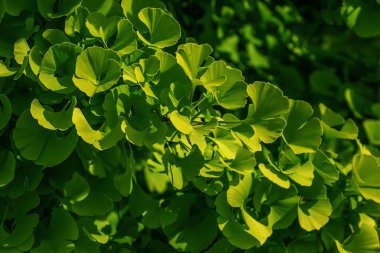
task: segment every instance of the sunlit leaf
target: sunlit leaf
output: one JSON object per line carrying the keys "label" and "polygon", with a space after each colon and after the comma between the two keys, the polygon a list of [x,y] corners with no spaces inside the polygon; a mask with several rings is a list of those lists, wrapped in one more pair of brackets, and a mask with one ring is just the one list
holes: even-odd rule
{"label": "sunlit leaf", "polygon": [[320,120],[316,118],[312,118],[313,110],[311,106],[307,103],[303,101],[298,101],[290,100],[290,108],[289,112],[287,116],[287,124],[285,129],[283,133],[283,137],[285,141],[293,151],[293,152],[297,154],[304,153],[312,153],[316,151],[319,147],[322,141],[321,137],[322,133],[322,128],[320,122]]}
{"label": "sunlit leaf", "polygon": [[48,89],[53,91],[59,93],[67,94],[73,92],[76,88],[73,82],[72,77],[75,71],[75,67],[74,63],[77,57],[82,51],[80,47],[70,43],[64,43],[51,46],[42,59],[41,65],[39,71],[39,79],[44,86]]}
{"label": "sunlit leaf", "polygon": [[77,101],[74,96],[71,101],[67,103],[61,111],[57,112],[52,111],[47,109],[42,106],[39,100],[35,99],[32,102],[30,110],[32,117],[38,121],[38,124],[47,129],[52,130],[59,130],[63,131],[69,129],[73,124],[71,119],[74,109],[76,105]]}
{"label": "sunlit leaf", "polygon": [[107,90],[117,83],[121,75],[120,64],[119,62],[120,60],[119,56],[113,51],[104,49],[99,47],[89,47],[80,54],[77,59],[75,70],[75,75],[72,80],[79,90],[83,91],[87,96],[92,97],[95,93],[103,92]]}
{"label": "sunlit leaf", "polygon": [[[253,84],[248,85],[247,90],[248,95],[253,103],[249,105],[249,109],[247,117],[245,121],[247,124],[251,125],[258,139],[265,143],[272,143],[280,136],[286,124],[286,122],[284,118],[289,108],[289,102],[280,89],[271,84],[262,82],[256,82]],[[276,104],[272,102],[276,100]]]}
{"label": "sunlit leaf", "polygon": [[353,173],[354,179],[357,185],[360,192],[366,199],[370,199],[380,204],[380,193],[379,195],[380,187],[380,165],[378,161],[374,156],[368,155],[355,155],[353,161]]}
{"label": "sunlit leaf", "polygon": [[102,132],[101,130],[94,130],[88,122],[80,109],[75,108],[72,115],[72,121],[76,129],[79,136],[86,142],[92,145],[96,148],[100,150],[104,150],[115,146],[118,141],[120,141],[123,135],[121,128],[122,119],[120,119],[114,128],[106,132]]}

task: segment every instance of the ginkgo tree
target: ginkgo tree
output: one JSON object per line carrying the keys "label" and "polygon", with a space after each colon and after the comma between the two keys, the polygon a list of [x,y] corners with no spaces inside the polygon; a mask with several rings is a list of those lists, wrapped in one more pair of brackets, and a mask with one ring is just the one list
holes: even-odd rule
{"label": "ginkgo tree", "polygon": [[241,71],[211,57],[212,47],[181,36],[181,27],[162,2],[151,0],[106,1],[100,5],[80,0],[22,1],[16,6],[10,1],[3,0],[0,29],[6,33],[0,41],[0,139],[0,252],[58,253],[121,252],[298,252],[306,250],[314,252],[380,252],[377,224],[380,204],[380,160],[377,151],[361,143],[354,120],[344,118],[324,105],[314,108],[307,101],[289,99],[275,84],[261,81],[250,82],[243,77]]}

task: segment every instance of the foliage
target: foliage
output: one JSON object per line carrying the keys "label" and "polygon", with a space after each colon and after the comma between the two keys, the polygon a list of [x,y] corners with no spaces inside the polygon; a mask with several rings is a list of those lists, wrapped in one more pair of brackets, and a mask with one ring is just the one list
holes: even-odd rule
{"label": "foliage", "polygon": [[[292,84],[277,85],[261,81],[251,81],[230,63],[214,58],[211,46],[186,37],[185,32],[169,9],[181,4],[169,1],[166,5],[157,0],[92,1],[88,0],[11,1],[0,0],[0,194],[0,252],[62,253],[113,252],[351,252],[380,252],[378,222],[380,215],[380,168],[378,104],[373,103],[370,117],[366,107],[373,100],[362,101],[369,84],[358,95],[353,85],[344,86],[337,75],[327,69],[315,69],[310,75],[311,90],[317,99],[306,102],[308,96],[295,95],[293,100],[287,96]],[[377,27],[370,24],[376,21],[377,4],[358,1],[344,1],[341,6],[329,5],[324,22],[347,23],[350,41],[354,36],[370,37],[370,49],[376,47]],[[248,65],[268,81],[276,81],[276,75],[302,81],[299,51],[321,63],[326,56],[311,42],[303,48],[292,48],[294,67],[286,66],[273,56],[279,48],[273,47],[266,56],[256,54]],[[268,37],[265,46],[300,39],[307,39],[301,26],[296,37],[291,31],[289,23],[304,22],[291,2],[275,9],[280,18],[272,17],[268,1],[257,1],[256,5],[264,20],[256,26],[264,31],[269,24],[280,27],[278,36]],[[222,7],[222,12],[227,18],[218,19],[205,3],[205,18],[213,17],[219,22],[216,32],[221,33],[234,10],[239,11],[239,19],[245,18],[253,4],[242,0],[233,8]],[[228,50],[232,64],[239,65],[241,54],[234,46]],[[214,56],[219,54],[231,39],[222,35]],[[332,93],[334,89],[343,89],[348,108]],[[263,42],[252,37],[246,46],[255,52],[254,44]],[[363,79],[378,77],[369,69]],[[337,65],[340,61],[340,50],[332,57]],[[276,73],[269,64],[269,60],[281,69]],[[247,35],[252,34],[251,27],[240,30]],[[176,10],[176,15],[185,20],[187,16]],[[372,64],[373,57],[359,61]],[[327,43],[328,52],[333,52],[333,44]],[[345,67],[349,72],[353,66],[349,61]],[[301,84],[294,92],[307,89]],[[358,134],[363,128],[368,137]],[[340,106],[331,106],[335,98]]]}

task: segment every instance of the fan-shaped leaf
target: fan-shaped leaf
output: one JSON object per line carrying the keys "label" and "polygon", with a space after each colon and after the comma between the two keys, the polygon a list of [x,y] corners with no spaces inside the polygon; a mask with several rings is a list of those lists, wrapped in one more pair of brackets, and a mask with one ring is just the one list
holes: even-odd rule
{"label": "fan-shaped leaf", "polygon": [[122,139],[123,135],[121,130],[121,126],[122,118],[120,118],[118,122],[113,129],[107,132],[103,132],[100,130],[93,130],[80,109],[75,108],[73,112],[72,119],[78,134],[84,141],[92,145],[99,150],[104,150],[112,147],[116,145],[116,143]]}
{"label": "fan-shaped leaf", "polygon": [[198,74],[199,69],[208,56],[212,53],[212,49],[210,45],[206,44],[199,45],[194,43],[188,43],[183,45],[178,46],[177,53],[176,51],[176,56],[178,64],[182,67],[186,74],[192,81],[196,79]]}
{"label": "fan-shaped leaf", "polygon": [[149,40],[143,31],[137,29],[137,35],[145,44],[154,46],[159,48],[163,48],[171,46],[176,44],[181,36],[181,29],[179,23],[174,19],[172,15],[167,13],[163,10],[158,8],[143,8],[138,14],[138,16],[141,21],[147,28],[149,32]]}
{"label": "fan-shaped leaf", "polygon": [[374,253],[380,251],[380,246],[378,234],[376,229],[364,223],[357,233],[353,235],[345,241],[342,245],[339,241],[335,241],[337,248],[340,253],[354,253],[358,252],[367,253]]}
{"label": "fan-shaped leaf", "polygon": [[54,45],[50,48],[43,57],[39,71],[39,79],[44,87],[55,92],[64,94],[68,94],[74,91],[76,88],[73,82],[72,78],[74,74],[75,67],[74,63],[77,57],[82,51],[80,47],[68,42],[63,42],[65,43]]}
{"label": "fan-shaped leaf", "polygon": [[320,199],[309,201],[304,202],[306,203],[300,203],[298,209],[298,219],[301,226],[304,230],[309,231],[317,230],[321,229],[325,225],[326,225],[332,212],[332,207],[329,200],[327,199]]}
{"label": "fan-shaped leaf", "polygon": [[[319,104],[319,108],[321,115],[321,122],[323,129],[323,136],[329,138],[353,139],[356,139],[358,136],[358,129],[354,121],[350,119],[346,120],[340,115],[336,113],[327,107],[323,104]],[[339,126],[340,130],[336,129]]]}
{"label": "fan-shaped leaf", "polygon": [[64,196],[68,198],[72,203],[81,201],[87,197],[88,195],[90,190],[89,185],[86,181],[82,176],[75,172],[72,178],[65,185],[63,189],[64,195]]}
{"label": "fan-shaped leaf", "polygon": [[121,5],[124,14],[137,30],[141,31],[145,31],[146,27],[140,20],[138,15],[141,10],[147,7],[165,9],[165,4],[162,2],[158,0],[143,0],[145,1],[137,0],[122,0]]}
{"label": "fan-shaped leaf", "polygon": [[246,198],[247,199],[251,189],[252,181],[252,174],[248,173],[242,178],[244,179],[239,180],[238,184],[234,186],[232,184],[227,191],[227,201],[231,207],[234,207],[239,208],[244,206],[245,202]]}
{"label": "fan-shaped leaf", "polygon": [[226,63],[223,61],[213,61],[207,68],[200,78],[202,84],[206,89],[211,91],[212,87],[217,87],[223,85],[227,78],[226,75]]}
{"label": "fan-shaped leaf", "polygon": [[180,114],[179,113],[178,111],[174,111],[170,113],[170,119],[173,124],[177,130],[185,134],[189,134],[193,131],[193,127],[192,126],[189,118]]}
{"label": "fan-shaped leaf", "polygon": [[303,101],[298,101],[290,100],[290,109],[287,118],[287,125],[284,131],[283,137],[285,141],[293,151],[293,152],[297,154],[306,153],[312,153],[316,151],[319,147],[322,141],[321,137],[322,131],[320,120],[316,118],[311,118],[313,114],[313,110],[311,106],[307,103]]}
{"label": "fan-shaped leaf", "polygon": [[13,69],[7,67],[1,59],[0,62],[0,77],[7,77],[12,76],[17,73],[17,70]]}
{"label": "fan-shaped leaf", "polygon": [[259,168],[260,170],[267,179],[279,186],[283,188],[288,189],[290,186],[290,182],[288,178],[279,171],[274,168],[270,165],[259,164]]}
{"label": "fan-shaped leaf", "polygon": [[73,77],[73,81],[76,86],[88,96],[91,97],[96,93],[103,92],[107,90],[117,83],[121,75],[120,62],[119,64],[120,59],[118,55],[113,51],[104,49],[99,47],[90,47],[86,49],[78,56],[75,69],[75,76]]}
{"label": "fan-shaped leaf", "polygon": [[30,111],[33,118],[37,120],[39,125],[47,129],[52,130],[59,130],[63,131],[69,129],[73,125],[72,120],[72,115],[77,102],[76,97],[72,97],[71,101],[65,105],[65,106],[61,111],[57,112],[45,109],[37,99],[34,99],[31,105]]}
{"label": "fan-shaped leaf", "polygon": [[[249,105],[249,109],[247,117],[245,121],[247,124],[251,125],[258,139],[266,143],[272,143],[280,136],[286,124],[286,122],[284,118],[289,108],[289,102],[280,89],[269,83],[260,82],[256,82],[253,84],[248,85],[247,90],[248,95],[254,104]],[[272,102],[276,100],[276,104]]]}
{"label": "fan-shaped leaf", "polygon": [[380,204],[380,165],[378,161],[374,156],[368,155],[355,155],[353,161],[353,171],[354,179],[357,185],[360,192],[364,198],[372,200]]}

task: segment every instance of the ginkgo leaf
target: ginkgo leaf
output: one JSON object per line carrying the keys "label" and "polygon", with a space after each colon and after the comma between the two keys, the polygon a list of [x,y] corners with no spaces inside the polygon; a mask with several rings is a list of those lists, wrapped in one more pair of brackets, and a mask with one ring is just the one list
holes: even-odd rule
{"label": "ginkgo leaf", "polygon": [[128,20],[122,19],[118,22],[117,27],[117,34],[115,40],[110,47],[113,50],[117,52],[119,56],[122,56],[133,53],[137,48],[136,34],[134,30],[133,29],[132,25]]}
{"label": "ginkgo leaf", "polygon": [[206,59],[213,51],[210,45],[206,44],[199,45],[194,43],[189,43],[182,45],[178,46],[177,53],[176,51],[176,56],[178,64],[182,67],[186,74],[192,81],[196,79],[200,68],[203,63]]}
{"label": "ginkgo leaf", "polygon": [[116,145],[116,143],[122,139],[123,135],[121,128],[122,118],[120,118],[118,122],[111,131],[103,132],[100,130],[93,130],[93,129],[88,122],[82,112],[79,108],[75,108],[72,115],[72,121],[76,129],[79,136],[86,142],[92,145],[99,150],[105,150],[110,148]]}
{"label": "ginkgo leaf", "polygon": [[219,228],[223,234],[231,244],[241,249],[249,249],[253,247],[257,247],[260,246],[260,242],[253,236],[254,232],[250,233],[247,229],[247,225],[240,224],[235,218],[231,209],[231,208],[227,202],[227,196],[226,192],[222,192],[216,199],[215,203],[216,207],[216,210],[219,215],[217,219],[218,224]]}
{"label": "ginkgo leaf", "polygon": [[[346,120],[340,115],[324,105],[320,103],[319,108],[321,115],[321,122],[323,129],[323,136],[329,138],[353,139],[356,139],[358,135],[358,129],[354,121],[350,119]],[[337,129],[338,126],[341,129]]]}
{"label": "ginkgo leaf", "polygon": [[64,31],[68,36],[73,37],[77,34],[81,34],[85,30],[85,26],[86,18],[89,14],[89,10],[82,6],[77,7],[74,12],[66,18],[65,23]]}
{"label": "ginkgo leaf", "polygon": [[52,111],[47,109],[42,106],[39,100],[35,99],[32,102],[30,110],[32,117],[38,121],[38,124],[47,129],[52,130],[59,130],[63,131],[69,129],[73,124],[71,119],[75,107],[77,102],[76,97],[72,97],[71,101],[67,103],[61,111],[57,112]]}
{"label": "ginkgo leaf", "polygon": [[147,39],[146,32],[137,30],[137,35],[145,44],[154,46],[159,48],[163,48],[175,45],[181,36],[181,29],[179,23],[174,19],[172,15],[167,13],[163,10],[158,8],[143,8],[138,14],[138,16],[141,21],[147,28],[149,32],[149,36]]}
{"label": "ginkgo leaf", "polygon": [[118,55],[113,51],[94,46],[86,49],[78,56],[76,63],[75,71],[75,75],[72,80],[79,90],[83,91],[87,96],[91,97],[95,95],[96,93],[103,92],[109,89],[118,82],[121,75],[120,62],[119,64],[120,59]]}
{"label": "ginkgo leaf", "polygon": [[311,186],[314,178],[314,167],[312,161],[308,161],[302,164],[298,164],[293,167],[289,169],[281,171],[294,181],[300,185],[305,186]]}
{"label": "ginkgo leaf", "polygon": [[40,48],[38,46],[34,46],[30,51],[29,56],[29,61],[28,59],[29,65],[33,73],[37,76],[39,72],[41,66],[43,55]]}
{"label": "ginkgo leaf", "polygon": [[100,13],[95,12],[88,15],[86,22],[86,26],[90,33],[94,37],[101,38],[104,45],[113,50],[117,52],[119,56],[123,56],[131,53],[135,51],[137,47],[136,35],[134,31],[131,23],[126,19],[122,19],[116,16],[107,17]]}
{"label": "ginkgo leaf", "polygon": [[353,168],[353,172],[354,180],[356,183],[360,193],[362,194],[364,198],[372,200],[380,204],[380,165],[378,161],[374,156],[370,155],[360,155],[358,154],[354,156],[352,164]]}
{"label": "ginkgo leaf", "polygon": [[297,217],[297,213],[296,211],[298,204],[299,198],[298,196],[295,196],[283,199],[282,199],[270,204],[270,212],[268,215],[268,225],[274,229],[285,229],[289,227]]}
{"label": "ginkgo leaf", "polygon": [[380,252],[380,246],[378,234],[375,228],[365,224],[360,227],[359,231],[348,238],[345,242],[341,243],[336,240],[335,242],[339,252],[342,253],[357,253],[355,252],[371,253]]}
{"label": "ginkgo leaf", "polygon": [[73,176],[70,180],[70,181],[66,182],[63,189],[64,195],[66,197],[70,200],[71,203],[82,201],[84,199],[88,196],[90,189],[89,185],[83,177],[79,174],[75,172]]}
{"label": "ginkgo leaf", "polygon": [[290,108],[289,112],[287,116],[287,124],[285,129],[283,133],[283,138],[288,145],[296,154],[307,153],[312,153],[316,151],[319,147],[322,141],[321,137],[322,133],[322,128],[320,122],[320,120],[316,118],[312,118],[313,113],[313,109],[307,102],[301,101],[290,100]]}
{"label": "ginkgo leaf", "polygon": [[[251,125],[258,139],[265,143],[271,143],[281,136],[283,129],[285,128],[286,122],[284,118],[289,108],[289,103],[287,98],[285,97],[280,89],[269,83],[260,82],[256,82],[253,84],[248,85],[247,90],[248,95],[252,101],[252,104],[250,104],[248,114],[245,123]],[[276,104],[272,102],[276,100]]]}
{"label": "ginkgo leaf", "polygon": [[247,104],[246,97],[248,96],[247,91],[247,85],[244,81],[244,78],[240,70],[232,68],[227,66],[225,74],[226,79],[222,85],[213,87],[212,88],[211,92],[215,94],[215,97],[219,105],[227,109],[235,109],[242,108]]}
{"label": "ginkgo leaf", "polygon": [[44,31],[42,35],[51,45],[60,44],[66,42],[70,43],[70,39],[67,37],[63,31],[56,29],[48,29]]}
{"label": "ginkgo leaf", "polygon": [[124,132],[127,140],[136,145],[139,146],[148,145],[146,146],[152,145],[165,136],[167,130],[167,126],[160,121],[157,117],[153,117],[151,121],[151,124],[146,128],[142,130],[140,129],[136,129],[134,125],[133,125],[127,120],[122,121],[121,127],[123,132]]}
{"label": "ginkgo leaf", "polygon": [[24,111],[18,119],[16,125],[16,127],[13,131],[13,138],[15,145],[23,157],[34,162],[36,164],[50,167],[61,163],[70,155],[75,148],[78,138],[76,131],[70,130],[65,136],[61,137],[54,131],[42,128],[30,114],[28,111]]}
{"label": "ginkgo leaf", "polygon": [[227,79],[226,74],[226,63],[223,61],[214,61],[214,62],[210,64],[200,78],[201,81],[203,86],[207,89],[211,89],[216,86],[221,86],[226,80]]}
{"label": "ginkgo leaf", "polygon": [[252,174],[248,173],[242,178],[244,179],[239,180],[238,184],[234,186],[232,185],[228,188],[227,193],[227,201],[231,207],[239,208],[243,206],[244,206],[245,200],[247,199],[251,189],[252,181]]}
{"label": "ginkgo leaf", "polygon": [[233,136],[235,137],[246,145],[250,151],[254,153],[254,152],[261,151],[262,147],[259,140],[257,135],[254,134],[254,132],[253,128],[249,125],[244,123],[239,126],[234,128],[232,131]]}
{"label": "ginkgo leaf", "polygon": [[210,139],[218,146],[218,151],[224,158],[229,159],[235,159],[236,155],[238,151],[241,147],[241,144],[237,142],[236,141],[231,134],[228,134],[228,135],[221,137],[217,138],[207,137]]}
{"label": "ginkgo leaf", "polygon": [[20,65],[23,64],[24,60],[24,58],[28,56],[30,49],[30,48],[25,38],[21,38],[14,43],[14,49],[13,53],[15,61]]}
{"label": "ginkgo leaf", "polygon": [[190,134],[193,130],[193,126],[192,126],[189,118],[180,114],[179,113],[178,111],[174,111],[170,113],[170,119],[173,124],[176,128],[176,129],[185,134]]}
{"label": "ginkgo leaf", "polygon": [[74,62],[76,61],[78,55],[82,52],[82,48],[73,44],[68,42],[63,42],[65,43],[54,45],[50,48],[43,57],[41,63],[39,70],[39,75],[38,77],[44,87],[55,92],[64,94],[68,94],[72,92],[76,89],[72,79],[75,71],[75,66]]}
{"label": "ginkgo leaf", "polygon": [[249,150],[242,148],[237,152],[235,159],[231,162],[229,166],[230,168],[238,173],[244,173],[251,170],[251,172],[256,164],[256,161],[254,156]]}
{"label": "ginkgo leaf", "polygon": [[139,30],[143,31],[146,27],[141,21],[139,18],[138,14],[139,14],[141,10],[147,7],[155,8],[159,8],[163,10],[165,10],[165,4],[162,2],[158,0],[146,0],[142,1],[138,0],[122,0],[121,5],[124,14],[137,30]]}
{"label": "ginkgo leaf", "polygon": [[290,186],[290,182],[288,178],[283,174],[279,171],[274,168],[270,165],[266,165],[261,163],[260,165],[259,163],[259,168],[260,170],[267,179],[279,186],[283,188],[288,189]]}
{"label": "ginkgo leaf", "polygon": [[119,17],[115,16],[107,17],[104,15],[100,13],[94,12],[95,13],[90,13],[87,17],[86,22],[86,26],[90,33],[93,37],[101,38],[104,44],[107,45],[107,42],[110,37],[116,32],[117,28],[117,24],[120,19]]}
{"label": "ginkgo leaf", "polygon": [[339,173],[337,169],[334,164],[330,161],[326,154],[321,151],[316,151],[318,152],[314,153],[312,157],[313,157],[312,162],[314,166],[316,172],[323,177],[326,184],[331,184],[335,182],[339,179]]}
{"label": "ginkgo leaf", "polygon": [[256,220],[251,216],[250,216],[244,208],[241,208],[242,215],[245,222],[248,227],[248,232],[255,238],[259,241],[260,245],[263,245],[272,233],[272,229],[268,226],[266,226]]}
{"label": "ginkgo leaf", "polygon": [[12,76],[17,73],[17,70],[12,69],[7,67],[1,59],[0,62],[0,77],[7,77]]}
{"label": "ginkgo leaf", "polygon": [[304,203],[301,202],[298,207],[298,218],[300,225],[304,230],[308,231],[319,230],[326,225],[332,212],[332,208],[329,200],[326,198],[324,199],[320,199],[307,201]]}

